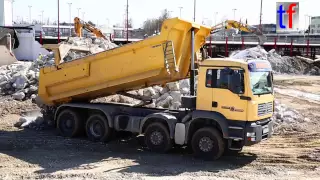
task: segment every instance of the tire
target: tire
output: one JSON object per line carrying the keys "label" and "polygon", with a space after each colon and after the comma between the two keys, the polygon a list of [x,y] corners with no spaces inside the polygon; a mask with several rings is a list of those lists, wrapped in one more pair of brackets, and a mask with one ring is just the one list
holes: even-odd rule
{"label": "tire", "polygon": [[83,120],[80,115],[73,110],[69,109],[65,109],[60,112],[57,118],[57,127],[59,131],[62,136],[71,138],[80,135],[83,131],[84,127]]}
{"label": "tire", "polygon": [[107,119],[106,120],[105,116],[98,114],[94,114],[96,115],[91,115],[88,119],[86,123],[86,132],[87,136],[91,141],[98,142],[108,142],[111,138],[112,133],[112,129],[109,127]]}
{"label": "tire", "polygon": [[196,157],[197,157],[208,160],[216,160],[220,158],[224,152],[225,146],[224,141],[221,135],[216,129],[212,128],[201,128],[195,132],[192,138],[191,143],[192,149]]}
{"label": "tire", "polygon": [[148,126],[145,132],[144,140],[146,145],[151,151],[159,153],[165,153],[169,151],[172,147],[172,141],[170,137],[169,132],[166,126],[161,123],[157,122],[156,122],[149,125]]}

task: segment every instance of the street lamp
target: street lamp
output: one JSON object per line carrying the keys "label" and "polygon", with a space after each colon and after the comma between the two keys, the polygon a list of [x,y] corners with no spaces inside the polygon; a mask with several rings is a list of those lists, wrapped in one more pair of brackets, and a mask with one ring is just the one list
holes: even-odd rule
{"label": "street lamp", "polygon": [[107,22],[107,26],[109,29],[109,20],[110,19],[106,18]]}
{"label": "street lamp", "polygon": [[215,12],[215,26],[217,24],[216,21],[218,13],[219,12]]}
{"label": "street lamp", "polygon": [[60,5],[59,4],[60,4],[59,0],[58,0],[58,43],[60,43]]}
{"label": "street lamp", "polygon": [[181,17],[181,12],[183,8],[184,7],[178,7],[180,10],[180,19]]}
{"label": "street lamp", "polygon": [[72,23],[71,16],[71,7],[72,3],[68,3],[69,7],[69,11],[70,25],[70,37],[72,35],[71,30],[71,21]]}
{"label": "street lamp", "polygon": [[31,5],[27,6],[29,7],[29,23],[32,24],[31,15],[31,10],[32,6]]}
{"label": "street lamp", "polygon": [[41,17],[42,15],[41,20],[41,24],[44,24],[43,18],[45,17],[43,17],[44,11],[42,9],[41,14],[42,12]]}
{"label": "street lamp", "polygon": [[235,11],[238,9],[233,9],[234,13],[234,21],[235,19]]}
{"label": "street lamp", "polygon": [[78,19],[80,16],[80,12],[81,8],[77,8],[78,12]]}
{"label": "street lamp", "polygon": [[82,18],[84,21],[85,12],[82,12]]}
{"label": "street lamp", "polygon": [[13,25],[14,21],[13,18],[14,20],[13,10],[14,12],[13,4],[15,1],[16,0],[12,0],[12,5],[11,3],[12,7],[12,23]]}

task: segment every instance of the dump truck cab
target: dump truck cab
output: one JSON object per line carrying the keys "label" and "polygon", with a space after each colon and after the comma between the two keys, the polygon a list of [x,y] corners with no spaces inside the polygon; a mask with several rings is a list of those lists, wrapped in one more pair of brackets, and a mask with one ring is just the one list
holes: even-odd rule
{"label": "dump truck cab", "polygon": [[[197,90],[196,107],[195,113],[197,117],[193,117],[192,120],[199,118],[201,122],[204,119],[214,121],[214,125],[228,142],[228,149],[241,150],[242,146],[255,144],[271,136],[272,132],[272,124],[271,117],[273,113],[273,104],[274,98],[272,80],[272,69],[270,63],[265,60],[248,60],[250,61],[217,58],[204,60],[199,66],[199,70]],[[190,121],[190,124],[195,123]]]}

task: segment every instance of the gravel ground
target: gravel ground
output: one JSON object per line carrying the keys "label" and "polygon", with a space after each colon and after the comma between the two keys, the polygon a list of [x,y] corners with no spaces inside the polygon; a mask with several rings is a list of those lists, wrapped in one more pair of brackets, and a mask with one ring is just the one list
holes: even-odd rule
{"label": "gravel ground", "polygon": [[[303,116],[311,119],[300,124],[302,131],[291,131],[287,133],[277,135],[270,139],[254,146],[244,148],[243,152],[236,156],[224,156],[218,161],[212,162],[195,159],[187,149],[176,148],[167,154],[151,153],[141,146],[141,137],[135,138],[121,134],[108,144],[96,143],[91,142],[82,137],[71,139],[60,137],[55,130],[46,130],[38,131],[31,129],[18,129],[13,126],[19,119],[21,113],[36,108],[28,102],[8,101],[8,98],[2,98],[0,124],[0,179],[96,179],[192,179],[301,179],[319,179],[320,175],[320,135],[319,131],[320,125],[320,115],[316,113],[320,105],[293,97],[280,94],[276,94],[277,99],[281,102],[302,112]],[[306,91],[310,88],[315,93],[312,87],[319,84],[317,79],[305,85],[306,79],[293,83],[289,82],[293,80],[297,81],[298,77],[292,77],[284,80],[276,76],[276,82],[291,88],[298,84]]]}

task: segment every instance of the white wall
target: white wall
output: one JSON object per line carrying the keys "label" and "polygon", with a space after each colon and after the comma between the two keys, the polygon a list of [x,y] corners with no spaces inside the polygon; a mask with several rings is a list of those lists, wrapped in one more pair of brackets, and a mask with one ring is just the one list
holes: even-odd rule
{"label": "white wall", "polygon": [[12,26],[12,0],[0,0],[0,25],[3,26]]}
{"label": "white wall", "polygon": [[37,59],[40,53],[44,55],[48,55],[50,53],[44,48],[42,48],[41,44],[40,44],[36,41],[35,40],[34,35],[31,31],[30,33],[19,33],[17,34],[19,41],[19,46],[18,48],[13,50],[14,53],[18,61],[19,60],[25,60],[32,61]]}

